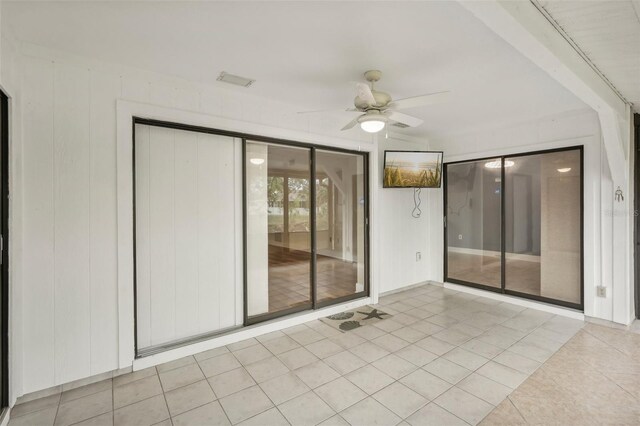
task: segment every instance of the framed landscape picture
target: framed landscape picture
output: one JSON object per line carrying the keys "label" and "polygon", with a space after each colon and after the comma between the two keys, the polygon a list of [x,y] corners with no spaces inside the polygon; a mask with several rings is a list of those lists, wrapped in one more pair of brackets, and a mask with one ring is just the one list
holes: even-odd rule
{"label": "framed landscape picture", "polygon": [[439,188],[441,185],[443,152],[439,151],[384,151],[384,163],[383,188]]}

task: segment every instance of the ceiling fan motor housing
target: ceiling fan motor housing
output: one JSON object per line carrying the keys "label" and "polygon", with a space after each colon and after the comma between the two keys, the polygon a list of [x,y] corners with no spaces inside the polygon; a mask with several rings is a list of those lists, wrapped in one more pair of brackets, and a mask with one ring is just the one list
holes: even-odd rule
{"label": "ceiling fan motor housing", "polygon": [[388,93],[376,90],[371,90],[372,93],[376,101],[376,105],[370,105],[368,101],[362,99],[358,96],[355,97],[354,102],[355,107],[360,110],[365,111],[372,109],[381,109],[386,107],[391,101],[391,97]]}

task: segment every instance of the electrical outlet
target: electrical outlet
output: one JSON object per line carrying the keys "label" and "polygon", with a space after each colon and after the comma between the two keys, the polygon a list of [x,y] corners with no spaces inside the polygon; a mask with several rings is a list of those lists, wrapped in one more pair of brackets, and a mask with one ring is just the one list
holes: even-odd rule
{"label": "electrical outlet", "polygon": [[416,252],[416,261],[420,261],[421,259],[421,252]]}
{"label": "electrical outlet", "polygon": [[606,287],[604,286],[597,286],[597,297],[607,298],[606,297]]}
{"label": "electrical outlet", "polygon": [[461,234],[459,234],[458,237],[459,240],[462,240],[463,239],[463,235]]}

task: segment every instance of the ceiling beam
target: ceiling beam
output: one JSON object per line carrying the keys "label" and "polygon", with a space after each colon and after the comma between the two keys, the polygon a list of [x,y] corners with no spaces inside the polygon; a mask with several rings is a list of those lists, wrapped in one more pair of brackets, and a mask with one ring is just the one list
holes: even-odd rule
{"label": "ceiling beam", "polygon": [[603,137],[610,167],[614,180],[625,182],[628,169],[628,141],[620,137],[619,122],[628,120],[629,111],[628,106],[611,88],[531,1],[510,1],[498,0],[480,1],[460,0],[461,4],[488,27],[597,112],[603,129]]}

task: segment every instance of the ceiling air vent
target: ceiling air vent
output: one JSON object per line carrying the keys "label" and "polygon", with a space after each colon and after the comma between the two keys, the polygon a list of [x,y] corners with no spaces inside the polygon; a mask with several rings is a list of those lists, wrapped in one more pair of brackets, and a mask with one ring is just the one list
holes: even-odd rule
{"label": "ceiling air vent", "polygon": [[408,125],[403,123],[395,122],[392,125],[392,126],[400,128],[406,128],[411,127]]}
{"label": "ceiling air vent", "polygon": [[255,81],[255,80],[227,73],[222,71],[216,80],[219,81],[235,85],[244,87],[248,87],[252,85]]}

